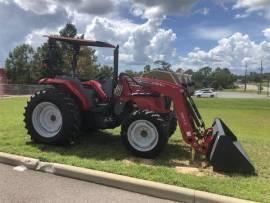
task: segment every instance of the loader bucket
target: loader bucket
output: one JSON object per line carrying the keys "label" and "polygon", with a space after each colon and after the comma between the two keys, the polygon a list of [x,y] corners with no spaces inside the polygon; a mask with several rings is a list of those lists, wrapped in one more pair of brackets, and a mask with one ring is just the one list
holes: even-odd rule
{"label": "loader bucket", "polygon": [[232,132],[224,123],[221,119],[217,118],[214,121],[212,126],[213,130],[213,134],[214,138],[211,146],[207,154],[207,158],[213,167],[213,171],[219,171],[233,173],[238,173],[250,175],[255,175],[255,170],[248,157],[237,138]]}

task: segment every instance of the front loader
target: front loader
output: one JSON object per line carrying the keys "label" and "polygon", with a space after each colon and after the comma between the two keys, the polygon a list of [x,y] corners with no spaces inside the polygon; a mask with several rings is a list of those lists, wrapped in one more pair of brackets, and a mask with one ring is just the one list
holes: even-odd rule
{"label": "front loader", "polygon": [[[175,128],[175,120],[178,124],[184,141],[197,151],[205,155],[208,160],[213,166],[214,170],[235,173],[255,174],[255,170],[236,137],[220,118],[216,118],[210,128],[206,128],[197,108],[190,95],[190,88],[193,84],[188,80],[174,82],[159,79],[148,76],[138,77],[132,77],[124,73],[118,74],[118,57],[119,47],[105,42],[54,36],[47,36],[49,40],[49,50],[47,62],[47,67],[52,69],[52,45],[59,41],[68,43],[73,47],[72,74],[41,79],[38,83],[51,86],[40,91],[30,98],[25,109],[25,126],[33,141],[51,144],[60,144],[72,142],[78,137],[80,129],[90,132],[99,129],[107,129],[121,126],[121,139],[126,148],[135,155],[146,158],[154,158],[161,152]],[[81,81],[76,72],[77,57],[81,46],[91,46],[113,48],[114,61],[113,74],[110,78],[102,74],[91,80]],[[176,77],[172,71],[172,77]],[[174,106],[172,111],[171,104]]]}

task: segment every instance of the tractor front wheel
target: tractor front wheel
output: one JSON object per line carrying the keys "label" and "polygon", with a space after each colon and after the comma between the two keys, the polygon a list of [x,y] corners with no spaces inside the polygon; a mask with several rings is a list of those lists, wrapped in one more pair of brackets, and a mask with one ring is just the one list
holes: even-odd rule
{"label": "tractor front wheel", "polygon": [[31,139],[37,142],[52,144],[69,143],[74,140],[78,133],[81,121],[80,115],[80,111],[77,104],[72,97],[68,94],[62,91],[58,90],[54,88],[50,88],[44,90],[38,91],[35,95],[31,97],[26,106],[24,116],[25,127],[31,137]]}
{"label": "tractor front wheel", "polygon": [[166,144],[168,140],[168,132],[166,126],[163,124],[165,123],[163,119],[160,115],[156,113],[151,111],[142,110],[138,110],[134,112],[122,123],[121,134],[122,141],[126,148],[130,151],[135,155],[145,158],[153,158],[157,156],[162,150]]}
{"label": "tractor front wheel", "polygon": [[167,118],[168,125],[169,137],[170,137],[175,133],[177,126],[177,120],[174,112],[170,112]]}

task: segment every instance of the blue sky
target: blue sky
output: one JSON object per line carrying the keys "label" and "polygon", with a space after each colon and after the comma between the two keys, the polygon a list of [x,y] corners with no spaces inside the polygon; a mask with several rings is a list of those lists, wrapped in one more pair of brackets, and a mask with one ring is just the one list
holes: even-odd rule
{"label": "blue sky", "polygon": [[[44,42],[43,34],[56,33],[68,22],[75,23],[79,33],[84,33],[86,38],[108,41],[120,45],[120,70],[129,69],[142,70],[145,64],[151,64],[156,60],[165,60],[171,63],[174,69],[181,68],[186,69],[191,68],[195,70],[207,65],[214,67],[228,67],[235,73],[242,74],[247,63],[250,71],[257,71],[261,58],[266,71],[270,71],[268,67],[270,60],[270,0],[156,0],[79,0],[75,1],[67,0],[0,0],[0,22],[1,26],[0,35],[0,66],[4,66],[4,61],[9,52],[17,45],[24,43],[30,43],[34,48]],[[97,53],[100,63],[112,64],[111,51],[97,49]]]}

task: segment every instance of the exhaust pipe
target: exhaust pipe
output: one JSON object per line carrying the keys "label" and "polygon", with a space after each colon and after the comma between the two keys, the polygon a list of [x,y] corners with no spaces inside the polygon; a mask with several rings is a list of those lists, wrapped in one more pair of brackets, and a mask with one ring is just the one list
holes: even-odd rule
{"label": "exhaust pipe", "polygon": [[219,171],[233,173],[238,173],[250,175],[255,175],[255,169],[241,145],[237,138],[221,119],[216,118],[212,125],[214,138],[210,146],[207,154],[207,158],[210,163],[213,167],[213,171]]}

